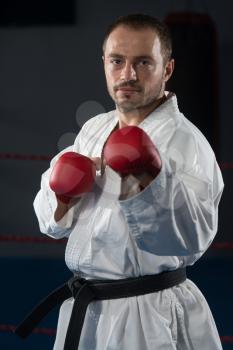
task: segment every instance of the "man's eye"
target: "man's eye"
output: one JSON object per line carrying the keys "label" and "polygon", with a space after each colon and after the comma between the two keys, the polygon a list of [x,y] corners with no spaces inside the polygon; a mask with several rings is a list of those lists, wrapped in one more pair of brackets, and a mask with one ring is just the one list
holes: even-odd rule
{"label": "man's eye", "polygon": [[111,62],[112,63],[116,65],[118,65],[122,63],[123,62],[119,59],[112,59]]}
{"label": "man's eye", "polygon": [[140,62],[139,60],[139,65],[146,66],[150,64],[151,63],[147,60],[141,60]]}

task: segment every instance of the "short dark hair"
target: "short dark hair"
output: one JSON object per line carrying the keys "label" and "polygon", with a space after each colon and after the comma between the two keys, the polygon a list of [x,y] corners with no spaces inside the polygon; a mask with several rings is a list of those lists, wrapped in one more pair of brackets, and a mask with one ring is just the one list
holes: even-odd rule
{"label": "short dark hair", "polygon": [[149,15],[143,14],[130,14],[128,15],[119,17],[116,21],[109,25],[107,29],[104,37],[103,46],[103,51],[104,53],[107,40],[112,31],[116,29],[118,26],[122,25],[127,26],[136,30],[144,28],[150,28],[154,30],[158,36],[161,46],[161,52],[163,56],[164,62],[165,63],[171,59],[172,53],[172,42],[170,33],[169,29],[165,23],[161,21],[157,18]]}

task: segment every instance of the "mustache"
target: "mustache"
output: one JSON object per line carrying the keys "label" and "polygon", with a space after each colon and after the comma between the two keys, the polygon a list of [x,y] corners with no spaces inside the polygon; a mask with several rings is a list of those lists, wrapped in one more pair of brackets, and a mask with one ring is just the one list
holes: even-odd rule
{"label": "mustache", "polygon": [[132,88],[136,90],[141,91],[142,89],[141,87],[136,84],[134,83],[136,82],[130,81],[126,81],[128,82],[119,83],[121,84],[116,84],[113,89],[114,89],[114,91],[118,90],[120,88],[128,88],[126,87]]}

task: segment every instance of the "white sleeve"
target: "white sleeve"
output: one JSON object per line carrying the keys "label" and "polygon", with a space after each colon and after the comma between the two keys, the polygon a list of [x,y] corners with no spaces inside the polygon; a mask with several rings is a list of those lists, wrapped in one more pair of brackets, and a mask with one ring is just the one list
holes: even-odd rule
{"label": "white sleeve", "polygon": [[143,191],[128,199],[119,201],[133,237],[136,241],[138,247],[143,250],[162,256],[166,255],[173,256],[185,256],[202,253],[206,250],[211,243],[217,231],[218,221],[218,206],[224,186],[221,173],[211,148],[205,144],[204,147],[196,144],[192,140],[187,138],[181,149],[177,153],[177,147],[164,153],[160,153],[162,160],[162,168],[159,174]]}
{"label": "white sleeve", "polygon": [[68,237],[74,224],[75,213],[76,213],[80,205],[81,200],[74,206],[70,208],[60,221],[55,221],[54,216],[55,211],[57,207],[57,202],[55,194],[49,187],[49,180],[52,169],[55,163],[60,156],[64,153],[69,151],[73,151],[81,153],[80,150],[81,130],[77,137],[73,146],[69,146],[53,158],[50,164],[50,168],[45,171],[42,175],[41,182],[41,187],[35,198],[33,205],[39,223],[40,231],[54,238],[58,239],[64,237]]}

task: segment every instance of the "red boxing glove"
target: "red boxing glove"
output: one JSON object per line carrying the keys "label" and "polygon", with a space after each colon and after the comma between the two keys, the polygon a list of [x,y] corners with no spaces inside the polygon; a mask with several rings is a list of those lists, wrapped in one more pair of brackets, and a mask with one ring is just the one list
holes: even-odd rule
{"label": "red boxing glove", "polygon": [[122,175],[122,176],[130,174],[140,174],[146,172],[150,173],[155,178],[160,171],[162,165],[160,156],[155,146],[148,135],[140,128],[136,126],[128,126],[117,130],[112,133],[109,137],[105,145],[104,152],[104,156],[107,164],[114,170]]}
{"label": "red boxing glove", "polygon": [[59,158],[55,164],[50,177],[49,183],[50,187],[55,193],[58,199],[65,203],[69,203],[70,199],[75,197],[79,197],[86,193],[90,191],[93,185],[95,180],[96,168],[95,164],[92,160],[85,156],[74,152],[66,152]]}

